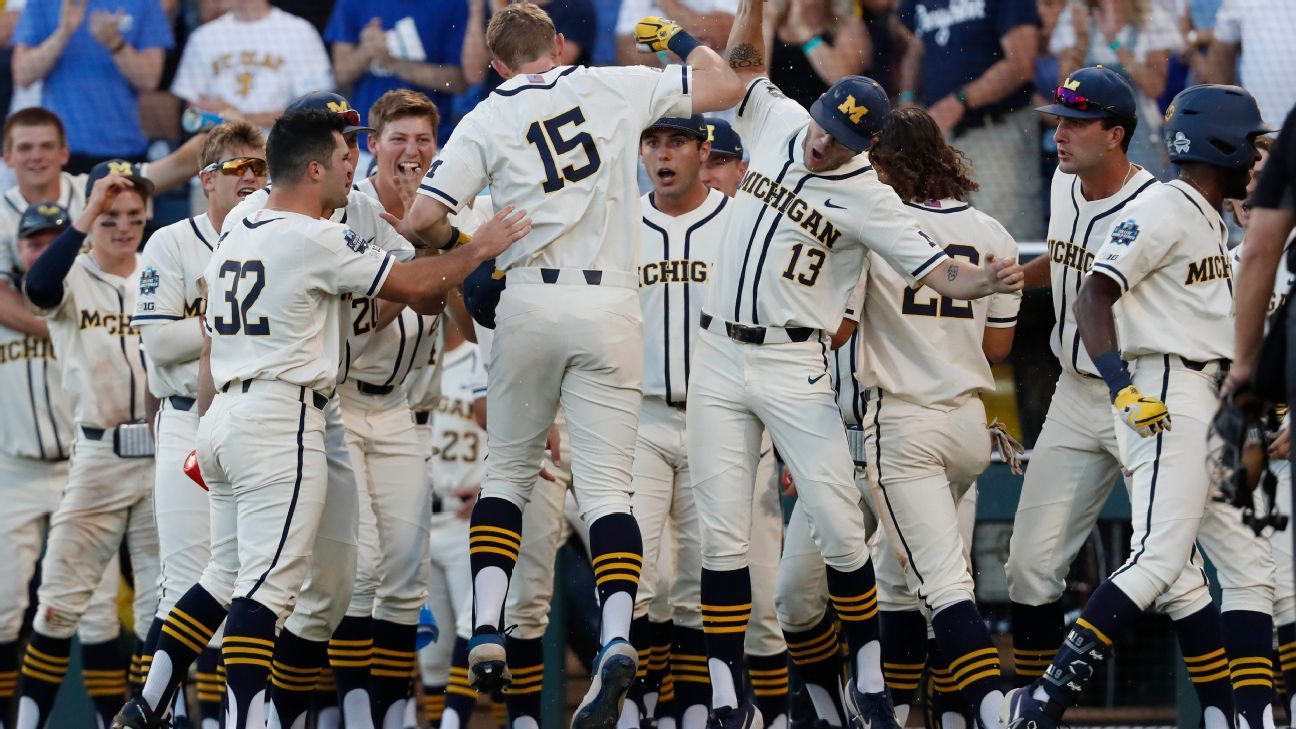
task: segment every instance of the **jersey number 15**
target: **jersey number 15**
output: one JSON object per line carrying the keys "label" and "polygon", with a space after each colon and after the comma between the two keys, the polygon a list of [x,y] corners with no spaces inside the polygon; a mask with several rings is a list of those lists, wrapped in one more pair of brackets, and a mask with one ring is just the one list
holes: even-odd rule
{"label": "jersey number 15", "polygon": [[[259,260],[242,261],[226,260],[219,270],[219,278],[226,287],[223,300],[229,304],[229,316],[216,316],[213,320],[213,327],[219,335],[234,335],[240,332],[252,336],[264,336],[270,333],[268,319],[263,316],[252,318],[249,313],[265,286],[265,268],[263,262]],[[245,293],[241,296],[239,291],[241,282],[251,279]]]}
{"label": "jersey number 15", "polygon": [[[573,108],[548,120],[532,122],[527,129],[526,140],[535,146],[545,171],[545,177],[542,187],[545,193],[553,193],[563,188],[567,182],[578,182],[594,174],[601,166],[601,159],[592,136],[587,132],[579,132],[568,138],[563,136],[562,127],[569,125],[579,127],[586,122],[580,107]],[[556,158],[573,151],[581,147],[587,159],[586,164],[564,166],[559,170]]]}

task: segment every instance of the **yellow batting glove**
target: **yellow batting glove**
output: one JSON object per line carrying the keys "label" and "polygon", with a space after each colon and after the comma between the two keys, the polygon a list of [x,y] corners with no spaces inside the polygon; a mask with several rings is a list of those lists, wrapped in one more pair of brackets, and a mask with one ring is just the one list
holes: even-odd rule
{"label": "yellow batting glove", "polygon": [[1171,419],[1166,405],[1160,400],[1142,395],[1135,386],[1130,385],[1118,392],[1114,404],[1126,425],[1135,431],[1142,437],[1146,438],[1171,428]]}
{"label": "yellow batting glove", "polygon": [[638,21],[635,26],[635,35],[637,47],[641,52],[650,53],[667,51],[670,39],[683,30],[680,26],[671,20],[655,16],[647,16]]}

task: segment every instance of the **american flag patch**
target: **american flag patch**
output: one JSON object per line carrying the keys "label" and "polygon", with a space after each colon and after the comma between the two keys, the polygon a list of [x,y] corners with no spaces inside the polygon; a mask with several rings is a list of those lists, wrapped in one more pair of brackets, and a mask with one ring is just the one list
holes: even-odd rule
{"label": "american flag patch", "polygon": [[530,83],[543,83],[545,80],[542,74],[528,74],[527,78]]}

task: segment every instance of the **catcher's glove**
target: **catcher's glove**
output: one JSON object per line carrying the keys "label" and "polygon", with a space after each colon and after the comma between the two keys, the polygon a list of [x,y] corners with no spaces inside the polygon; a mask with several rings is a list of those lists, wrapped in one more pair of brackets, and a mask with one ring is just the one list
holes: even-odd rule
{"label": "catcher's glove", "polygon": [[635,26],[635,35],[637,47],[640,51],[648,53],[668,51],[668,44],[671,38],[683,30],[680,25],[671,20],[655,16],[647,16],[638,21]]}
{"label": "catcher's glove", "polygon": [[1142,437],[1148,437],[1171,428],[1171,419],[1166,405],[1158,399],[1142,395],[1135,386],[1130,385],[1118,392],[1113,404],[1125,423]]}

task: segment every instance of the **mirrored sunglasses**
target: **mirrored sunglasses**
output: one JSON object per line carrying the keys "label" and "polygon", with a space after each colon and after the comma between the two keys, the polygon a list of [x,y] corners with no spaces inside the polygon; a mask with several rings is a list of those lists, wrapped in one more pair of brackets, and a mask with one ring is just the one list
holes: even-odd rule
{"label": "mirrored sunglasses", "polygon": [[268,172],[268,163],[264,159],[252,157],[239,157],[213,163],[203,168],[203,172],[213,173],[218,171],[225,175],[242,176],[247,169],[251,169],[254,175],[260,177],[265,177]]}

